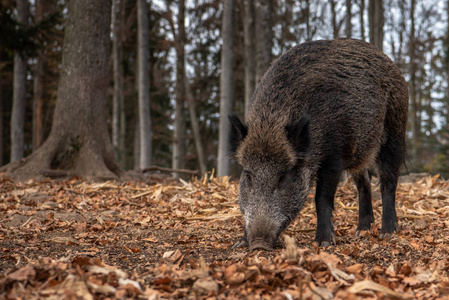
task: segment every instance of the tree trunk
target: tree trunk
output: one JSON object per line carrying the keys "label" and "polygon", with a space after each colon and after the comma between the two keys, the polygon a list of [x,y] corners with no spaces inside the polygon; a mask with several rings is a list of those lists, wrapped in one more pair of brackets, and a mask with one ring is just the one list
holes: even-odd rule
{"label": "tree trunk", "polygon": [[202,145],[201,138],[200,130],[198,122],[198,118],[196,114],[196,103],[195,99],[191,90],[190,84],[186,76],[184,76],[184,80],[186,93],[188,101],[190,121],[193,133],[194,139],[197,155],[198,163],[201,175],[204,175],[206,171],[206,160],[203,147]]}
{"label": "tree trunk", "polygon": [[[47,63],[47,51],[44,49],[39,49],[34,72],[34,80],[33,115],[33,123],[32,146],[34,151],[43,144],[43,121],[45,94],[45,73],[44,69]],[[36,0],[35,7],[35,23],[42,21],[45,17],[54,12],[54,8],[56,4],[54,0]]]}
{"label": "tree trunk", "polygon": [[[13,162],[22,159],[24,152],[24,124],[26,104],[26,69],[27,67],[25,54],[23,53],[16,52],[14,59],[13,92],[13,101],[11,117],[11,155],[10,160]],[[28,0],[17,0],[17,22],[23,25],[26,25],[29,17],[29,7]]]}
{"label": "tree trunk", "polygon": [[247,114],[250,101],[255,89],[255,84],[256,80],[255,76],[256,70],[255,49],[255,9],[253,0],[245,0],[244,3],[244,43],[245,67],[244,65],[245,79],[245,95],[244,101],[245,109],[245,115]]}
{"label": "tree trunk", "polygon": [[365,31],[365,20],[364,16],[365,8],[365,0],[360,0],[360,14],[359,12],[361,31],[361,39],[365,41],[366,40]]}
{"label": "tree trunk", "polygon": [[256,44],[256,85],[259,83],[264,74],[271,64],[272,58],[273,33],[272,26],[272,13],[271,0],[255,0],[255,22]]}
{"label": "tree trunk", "polygon": [[[176,65],[176,97],[175,116],[174,123],[173,142],[172,165],[172,169],[183,169],[185,165],[186,147],[186,133],[185,102],[185,85],[184,81],[185,73],[185,23],[185,0],[179,0],[179,9],[177,18],[178,26],[178,31],[176,37],[177,64]],[[179,178],[179,173],[173,173],[174,178]]]}
{"label": "tree trunk", "polygon": [[139,167],[143,170],[151,165],[152,147],[152,134],[150,110],[150,102],[149,93],[150,89],[149,64],[149,36],[148,17],[147,4],[146,0],[137,0],[137,10],[138,28],[137,32],[138,36],[138,92],[139,114],[139,118],[140,154],[140,162]]}
{"label": "tree trunk", "polygon": [[[447,83],[446,90],[446,111],[449,112],[449,22],[446,22],[446,37],[444,41],[445,42],[446,58],[445,56],[446,68],[446,79]],[[446,113],[446,139],[449,140],[449,113]],[[449,20],[449,0],[447,0],[446,3],[446,16]]]}
{"label": "tree trunk", "polygon": [[123,19],[121,10],[124,8],[121,0],[112,0],[111,28],[112,38],[112,54],[114,87],[113,94],[112,130],[112,144],[116,153],[116,157],[119,161],[122,167],[124,167],[124,162],[125,156],[123,147],[124,143],[120,140],[126,137],[121,133],[121,128],[125,128],[125,124],[120,124],[125,121],[122,115],[124,114],[123,79],[122,54],[122,36],[121,31]]}
{"label": "tree trunk", "polygon": [[383,0],[369,0],[368,16],[369,18],[369,27],[370,43],[374,45],[381,50],[383,50],[383,44],[384,32],[383,28],[384,22],[384,17]]}
{"label": "tree trunk", "polygon": [[346,19],[345,34],[347,38],[351,38],[352,36],[352,4],[351,0],[346,0]]}
{"label": "tree trunk", "polygon": [[227,154],[227,148],[229,143],[230,125],[227,115],[231,115],[234,90],[233,67],[233,55],[234,19],[234,0],[224,0],[224,7],[222,27],[222,35],[223,39],[221,55],[220,95],[220,109],[219,132],[218,159],[217,174],[221,176],[229,175],[229,168],[230,164],[228,155]]}
{"label": "tree trunk", "polygon": [[[3,144],[4,146],[3,139],[3,97],[2,80],[2,76],[0,76],[0,168],[3,164]],[[0,46],[0,63],[1,61],[1,54],[2,50]]]}
{"label": "tree trunk", "polygon": [[121,173],[116,163],[108,131],[108,102],[107,91],[109,84],[110,56],[110,32],[111,0],[78,0],[68,2],[68,17],[66,21],[60,82],[58,87],[57,98],[52,127],[49,137],[41,147],[23,161],[10,164],[4,167],[2,171],[6,171],[14,178],[21,180],[26,180],[33,177],[38,177],[49,168],[65,170],[69,175],[76,175],[89,179],[108,179],[117,178]]}
{"label": "tree trunk", "polygon": [[413,142],[412,156],[416,158],[416,151],[418,147],[419,143],[420,123],[418,114],[419,108],[417,96],[417,80],[416,76],[418,66],[417,65],[416,41],[415,24],[415,14],[416,0],[411,0],[410,15],[411,27],[410,25],[409,47],[410,69],[410,78],[409,82],[410,102],[411,108],[410,114],[412,126],[412,136],[414,143]]}
{"label": "tree trunk", "polygon": [[335,39],[339,37],[339,29],[337,24],[337,20],[336,5],[335,0],[330,0],[331,15],[331,19],[333,34],[333,38]]}

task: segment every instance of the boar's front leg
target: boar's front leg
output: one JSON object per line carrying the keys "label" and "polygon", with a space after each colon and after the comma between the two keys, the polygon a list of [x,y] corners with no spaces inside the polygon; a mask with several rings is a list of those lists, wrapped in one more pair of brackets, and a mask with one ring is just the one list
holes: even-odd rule
{"label": "boar's front leg", "polygon": [[324,247],[328,246],[332,243],[336,244],[334,229],[332,222],[332,213],[334,206],[334,197],[342,170],[342,160],[338,157],[332,157],[323,161],[317,175],[317,184],[315,198],[315,202],[317,217],[317,228],[315,240],[318,245]]}

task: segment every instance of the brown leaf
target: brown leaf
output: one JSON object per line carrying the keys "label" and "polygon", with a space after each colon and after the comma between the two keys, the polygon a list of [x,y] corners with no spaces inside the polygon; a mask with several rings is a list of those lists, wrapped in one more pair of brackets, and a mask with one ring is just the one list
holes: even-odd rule
{"label": "brown leaf", "polygon": [[346,267],[346,271],[347,271],[351,273],[361,273],[362,269],[363,271],[364,264],[358,263],[353,265],[352,265],[348,267]]}
{"label": "brown leaf", "polygon": [[36,271],[32,265],[29,264],[25,266],[10,274],[8,274],[8,278],[15,280],[21,281],[25,280],[30,279],[36,275]]}
{"label": "brown leaf", "polygon": [[199,294],[208,294],[211,292],[215,294],[219,293],[218,292],[219,286],[210,276],[205,278],[201,278],[195,281],[192,287],[193,291]]}

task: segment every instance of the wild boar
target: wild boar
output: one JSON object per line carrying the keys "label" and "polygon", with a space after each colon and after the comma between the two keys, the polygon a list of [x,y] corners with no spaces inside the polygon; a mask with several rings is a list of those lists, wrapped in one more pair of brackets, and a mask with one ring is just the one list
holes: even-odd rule
{"label": "wild boar", "polygon": [[252,249],[273,249],[281,232],[296,218],[306,200],[311,185],[316,184],[315,201],[317,218],[316,243],[322,247],[336,242],[332,220],[334,196],[342,172],[347,171],[351,174],[357,187],[359,200],[359,214],[357,235],[363,230],[369,230],[374,220],[368,167],[375,163],[380,181],[382,201],[382,216],[381,239],[399,230],[395,208],[395,195],[400,168],[406,156],[405,136],[408,106],[408,92],[405,80],[397,66],[383,53],[371,44],[356,39],[339,39],[307,42],[294,47],[274,61],[257,87],[251,101],[245,125],[234,115],[230,116],[231,127],[229,151],[243,168],[239,188],[239,203],[244,221],[244,237],[238,245],[245,245]]}

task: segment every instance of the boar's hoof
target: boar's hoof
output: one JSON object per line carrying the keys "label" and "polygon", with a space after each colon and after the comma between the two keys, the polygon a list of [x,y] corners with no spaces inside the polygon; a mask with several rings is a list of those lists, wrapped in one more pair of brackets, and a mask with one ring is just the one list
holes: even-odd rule
{"label": "boar's hoof", "polygon": [[394,235],[395,232],[391,233],[381,233],[379,236],[380,239],[386,239]]}
{"label": "boar's hoof", "polygon": [[233,245],[232,248],[235,248],[233,249],[243,247],[248,247],[248,242],[244,239],[242,237],[242,239]]}
{"label": "boar's hoof", "polygon": [[331,245],[331,244],[336,245],[336,237],[334,233],[331,236],[331,240],[329,241],[321,241],[317,240],[315,241],[318,247],[327,247]]}
{"label": "boar's hoof", "polygon": [[357,230],[355,234],[356,237],[359,237],[362,231],[370,231],[368,230]]}

